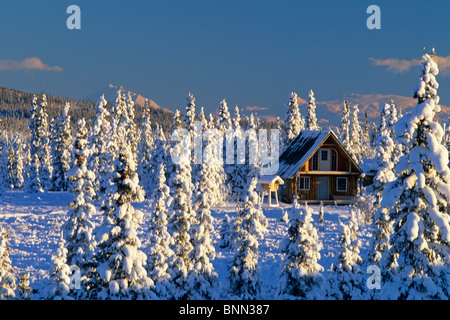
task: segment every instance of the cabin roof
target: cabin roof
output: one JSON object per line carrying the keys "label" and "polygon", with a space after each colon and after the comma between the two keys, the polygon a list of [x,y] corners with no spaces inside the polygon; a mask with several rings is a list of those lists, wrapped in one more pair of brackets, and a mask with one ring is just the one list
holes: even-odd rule
{"label": "cabin roof", "polygon": [[279,159],[279,168],[277,174],[281,177],[293,177],[300,169],[313,155],[328,138],[330,135],[334,137],[338,144],[352,162],[352,163],[358,171],[362,173],[362,170],[343,146],[332,130],[315,131],[303,130],[290,144],[281,155]]}

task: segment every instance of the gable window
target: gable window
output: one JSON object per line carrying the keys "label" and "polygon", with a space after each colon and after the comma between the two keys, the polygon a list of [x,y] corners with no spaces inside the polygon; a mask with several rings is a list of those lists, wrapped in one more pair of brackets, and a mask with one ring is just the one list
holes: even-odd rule
{"label": "gable window", "polygon": [[324,161],[328,161],[328,150],[322,150],[321,153],[321,160]]}
{"label": "gable window", "polygon": [[312,170],[318,170],[318,152],[317,152],[313,155],[312,160]]}
{"label": "gable window", "polygon": [[333,171],[337,171],[337,154],[336,150],[332,149],[331,152],[331,170]]}
{"label": "gable window", "polygon": [[347,190],[347,178],[345,177],[337,177],[337,191],[340,192],[346,192]]}
{"label": "gable window", "polygon": [[310,177],[300,177],[299,180],[299,190],[302,191],[306,191],[310,190]]}

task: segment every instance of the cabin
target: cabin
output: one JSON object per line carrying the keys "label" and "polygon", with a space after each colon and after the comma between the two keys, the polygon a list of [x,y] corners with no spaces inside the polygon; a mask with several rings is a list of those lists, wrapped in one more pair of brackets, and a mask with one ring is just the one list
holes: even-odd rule
{"label": "cabin", "polygon": [[277,174],[284,180],[284,184],[280,190],[282,200],[292,202],[297,194],[300,202],[312,203],[327,202],[341,204],[346,204],[353,203],[357,194],[359,180],[365,177],[362,170],[347,151],[332,130],[320,131],[313,131],[303,130],[285,149],[279,159],[279,168]]}
{"label": "cabin", "polygon": [[[258,182],[261,188],[261,202],[264,202],[264,198],[265,194],[267,194],[268,200],[268,206],[271,207],[277,207],[279,206],[278,197],[278,192],[279,186],[284,184],[284,182],[279,176],[275,175],[264,175],[259,178]],[[272,204],[272,194],[274,194],[275,200],[275,204]]]}

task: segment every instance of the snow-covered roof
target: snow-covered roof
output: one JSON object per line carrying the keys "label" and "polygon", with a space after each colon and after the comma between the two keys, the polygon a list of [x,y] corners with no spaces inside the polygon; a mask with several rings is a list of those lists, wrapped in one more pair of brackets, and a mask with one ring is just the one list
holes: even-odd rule
{"label": "snow-covered roof", "polygon": [[332,130],[315,131],[303,130],[290,144],[281,155],[279,159],[279,168],[277,174],[281,177],[293,177],[300,169],[313,155],[331,134],[360,171],[363,172],[341,144]]}
{"label": "snow-covered roof", "polygon": [[278,175],[263,175],[265,176],[261,176],[258,180],[259,183],[272,184],[278,181],[281,185],[285,183],[284,182]]}

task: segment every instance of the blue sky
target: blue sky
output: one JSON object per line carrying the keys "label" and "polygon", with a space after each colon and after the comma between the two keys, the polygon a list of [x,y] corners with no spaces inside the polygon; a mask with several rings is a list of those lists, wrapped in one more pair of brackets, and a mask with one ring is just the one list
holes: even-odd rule
{"label": "blue sky", "polygon": [[[400,60],[420,59],[423,47],[435,47],[438,55],[450,61],[449,20],[450,1],[365,1],[361,0],[327,1],[204,0],[200,1],[117,1],[113,0],[77,1],[48,0],[44,1],[20,1],[2,0],[0,4],[1,47],[0,56],[0,85],[20,90],[49,93],[74,98],[83,98],[112,83],[149,97],[162,106],[173,110],[177,108],[184,110],[186,94],[190,91],[195,95],[197,107],[204,106],[208,112],[214,111],[224,97],[231,108],[238,104],[241,108],[258,106],[260,115],[274,115],[284,117],[285,110],[283,105],[292,90],[305,100],[309,89],[314,89],[317,101],[340,101],[345,95],[391,95],[408,96],[417,81],[417,66],[408,66],[401,70],[398,65]],[[444,66],[438,79],[442,104],[450,106],[450,67]],[[367,6],[377,4],[381,10],[381,30],[370,30],[366,28]],[[66,8],[74,3],[81,8],[81,30],[68,30]],[[35,56],[39,61],[32,60],[24,61]]]}

